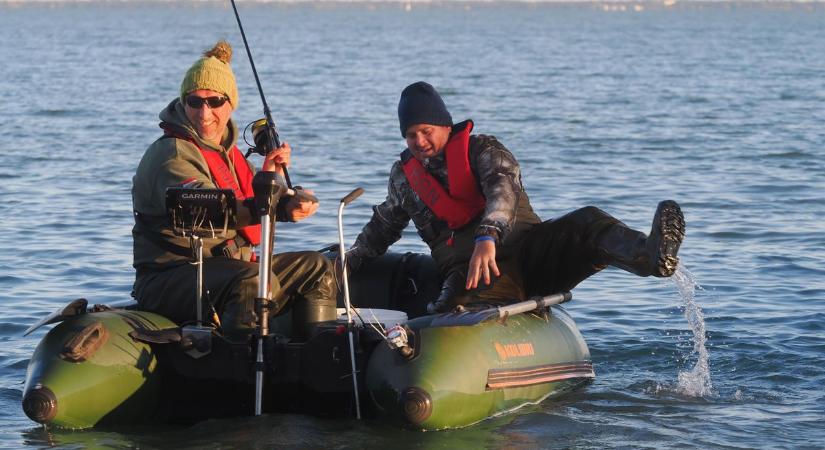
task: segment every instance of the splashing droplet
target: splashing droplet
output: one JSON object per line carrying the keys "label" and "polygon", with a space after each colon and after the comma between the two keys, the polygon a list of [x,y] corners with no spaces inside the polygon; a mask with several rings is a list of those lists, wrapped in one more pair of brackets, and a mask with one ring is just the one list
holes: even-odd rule
{"label": "splashing droplet", "polygon": [[677,389],[681,394],[694,397],[706,397],[715,395],[710,375],[709,354],[706,347],[706,328],[703,313],[695,298],[696,289],[702,287],[697,284],[693,275],[680,263],[671,279],[674,283],[683,301],[684,314],[693,332],[693,351],[697,356],[697,362],[690,371],[680,371],[678,375],[678,385]]}

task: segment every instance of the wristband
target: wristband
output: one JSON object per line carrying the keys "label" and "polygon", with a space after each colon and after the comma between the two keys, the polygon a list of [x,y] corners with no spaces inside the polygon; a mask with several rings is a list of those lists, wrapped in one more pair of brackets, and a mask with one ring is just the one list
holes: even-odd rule
{"label": "wristband", "polygon": [[483,241],[491,241],[495,242],[496,240],[493,236],[487,235],[486,235],[475,236],[474,241],[477,243]]}

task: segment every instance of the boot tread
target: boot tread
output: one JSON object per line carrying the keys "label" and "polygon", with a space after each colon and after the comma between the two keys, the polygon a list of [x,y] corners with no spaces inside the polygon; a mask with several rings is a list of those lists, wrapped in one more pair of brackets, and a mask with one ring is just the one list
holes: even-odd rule
{"label": "boot tread", "polygon": [[680,207],[675,201],[670,200],[666,200],[659,203],[655,216],[651,237],[657,235],[660,239],[655,260],[655,266],[653,272],[655,276],[664,277],[672,276],[675,272],[679,261],[677,254],[680,246],[685,236],[685,222],[683,214]]}

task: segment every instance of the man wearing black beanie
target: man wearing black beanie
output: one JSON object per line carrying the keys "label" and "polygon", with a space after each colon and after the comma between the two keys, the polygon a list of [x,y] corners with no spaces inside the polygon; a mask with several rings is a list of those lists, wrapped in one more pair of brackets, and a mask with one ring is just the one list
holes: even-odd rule
{"label": "man wearing black beanie", "polygon": [[398,114],[401,133],[402,137],[406,138],[406,132],[409,127],[415,124],[425,124],[450,127],[453,125],[452,118],[438,92],[428,83],[421,81],[410,85],[403,90],[401,96],[398,106]]}
{"label": "man wearing black beanie", "polygon": [[353,273],[367,260],[382,255],[398,238],[411,219],[429,247],[444,280],[440,296],[428,306],[429,313],[442,312],[472,301],[518,301],[534,295],[547,295],[570,290],[586,278],[610,264],[638,275],[666,277],[673,275],[678,263],[677,253],[684,236],[684,218],[677,203],[669,199],[658,204],[649,236],[632,229],[600,209],[590,206],[571,212],[559,218],[542,222],[534,212],[522,184],[519,165],[512,153],[493,136],[471,134],[474,124],[470,119],[455,125],[440,95],[430,84],[420,81],[407,86],[402,92],[398,106],[399,126],[407,146],[391,169],[387,199],[375,208],[373,216],[363,229],[347,256],[348,265]]}

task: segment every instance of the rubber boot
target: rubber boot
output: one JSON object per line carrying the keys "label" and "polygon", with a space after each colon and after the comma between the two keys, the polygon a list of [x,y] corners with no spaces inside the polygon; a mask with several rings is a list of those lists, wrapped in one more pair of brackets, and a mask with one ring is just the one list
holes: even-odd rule
{"label": "rubber boot", "polygon": [[651,231],[649,235],[629,228],[621,222],[611,227],[599,236],[596,246],[603,263],[618,267],[640,276],[671,277],[679,264],[677,254],[685,232],[685,221],[679,205],[675,201],[667,200],[659,203],[653,219]]}
{"label": "rubber boot", "polygon": [[321,276],[317,283],[301,298],[296,299],[296,303],[293,307],[293,331],[298,339],[308,340],[314,335],[319,325],[337,320],[337,310],[335,278],[333,271],[329,270]]}

